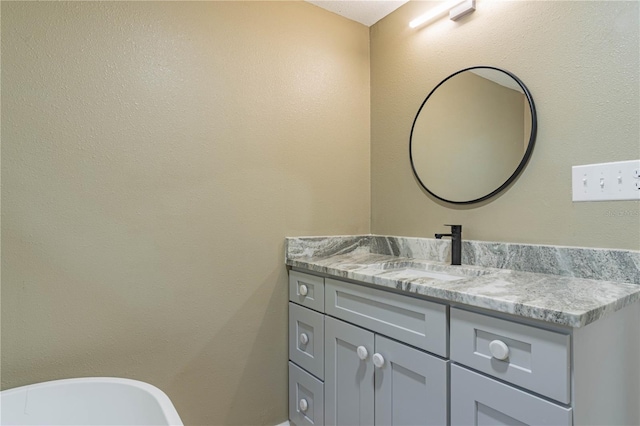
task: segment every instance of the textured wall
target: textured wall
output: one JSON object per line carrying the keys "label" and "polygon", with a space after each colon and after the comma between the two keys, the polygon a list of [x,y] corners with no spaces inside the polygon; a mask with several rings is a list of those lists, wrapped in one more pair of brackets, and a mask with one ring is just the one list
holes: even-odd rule
{"label": "textured wall", "polygon": [[[477,11],[456,22],[444,19],[417,30],[408,27],[408,22],[428,8],[429,2],[408,3],[371,28],[372,191],[372,233],[428,237],[445,229],[444,223],[462,223],[464,237],[469,239],[635,249],[640,249],[640,205],[634,201],[571,203],[571,165],[640,159],[640,95],[639,68],[640,2],[505,1],[477,1]],[[531,161],[518,180],[499,196],[482,205],[459,207],[440,203],[421,190],[410,169],[408,143],[412,121],[423,99],[441,80],[457,70],[475,65],[491,65],[509,70],[521,78],[532,93],[538,112],[538,137]]]}
{"label": "textured wall", "polygon": [[286,419],[287,299],[283,247],[286,235],[365,233],[369,230],[369,41],[367,28],[302,2],[2,2],[2,387],[6,388],[45,380],[77,376],[121,376],[148,381],[167,392],[187,424],[275,424]]}

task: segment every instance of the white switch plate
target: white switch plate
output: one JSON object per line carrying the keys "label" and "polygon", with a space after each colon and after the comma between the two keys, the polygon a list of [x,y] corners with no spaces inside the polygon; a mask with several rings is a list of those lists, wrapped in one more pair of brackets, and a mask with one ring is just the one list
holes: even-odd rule
{"label": "white switch plate", "polygon": [[619,200],[640,200],[640,160],[625,161],[575,166],[572,167],[572,187],[573,201],[596,201]]}

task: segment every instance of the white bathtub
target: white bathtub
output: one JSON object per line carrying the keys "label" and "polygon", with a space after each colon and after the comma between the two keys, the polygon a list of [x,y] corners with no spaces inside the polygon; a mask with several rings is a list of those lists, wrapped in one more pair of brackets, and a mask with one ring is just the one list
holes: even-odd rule
{"label": "white bathtub", "polygon": [[78,378],[45,382],[7,390],[0,392],[0,425],[125,425],[129,426],[154,425],[183,425],[181,420],[171,401],[164,392],[152,385],[135,380],[116,378]]}

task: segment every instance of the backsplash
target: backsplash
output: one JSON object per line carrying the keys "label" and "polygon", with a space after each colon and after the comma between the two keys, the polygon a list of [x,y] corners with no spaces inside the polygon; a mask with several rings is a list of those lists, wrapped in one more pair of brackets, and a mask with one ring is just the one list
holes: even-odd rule
{"label": "backsplash", "polygon": [[[590,279],[640,284],[640,251],[522,244],[476,241],[463,241],[462,250],[462,264]],[[442,262],[449,261],[450,241],[422,238],[368,235],[360,236],[336,236],[287,238],[285,248],[287,259],[329,256],[357,251]]]}
{"label": "backsplash", "polygon": [[340,254],[350,253],[359,250],[370,253],[370,241],[373,236],[367,235],[355,236],[329,236],[307,237],[289,237],[285,239],[285,257],[288,259],[294,259],[320,256],[325,257]]}
{"label": "backsplash", "polygon": [[474,241],[465,241],[463,245],[463,263],[497,268],[600,280],[635,283],[640,285],[640,251],[537,245],[517,244]]}

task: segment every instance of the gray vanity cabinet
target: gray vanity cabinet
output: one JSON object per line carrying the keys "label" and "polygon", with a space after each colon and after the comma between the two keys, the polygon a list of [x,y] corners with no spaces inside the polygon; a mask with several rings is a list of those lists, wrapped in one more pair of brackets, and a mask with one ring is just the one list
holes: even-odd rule
{"label": "gray vanity cabinet", "polygon": [[448,424],[448,361],[432,354],[446,356],[448,343],[447,305],[399,295],[363,286],[291,270],[289,294],[289,416],[291,423],[298,426],[307,425],[444,425]]}
{"label": "gray vanity cabinet", "polygon": [[640,424],[640,370],[637,361],[640,357],[640,303],[636,303],[584,327],[559,326],[543,321],[526,320],[500,313],[383,290],[366,285],[292,271],[290,276],[289,361],[289,418],[295,426],[330,425],[452,425],[545,425],[566,426],[579,425]]}
{"label": "gray vanity cabinet", "polygon": [[325,322],[325,412],[324,417],[326,425],[447,425],[447,362],[422,351],[353,325],[327,316]]}

